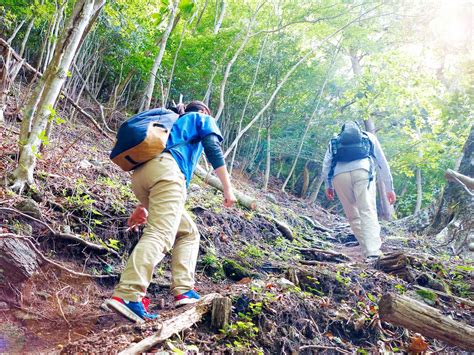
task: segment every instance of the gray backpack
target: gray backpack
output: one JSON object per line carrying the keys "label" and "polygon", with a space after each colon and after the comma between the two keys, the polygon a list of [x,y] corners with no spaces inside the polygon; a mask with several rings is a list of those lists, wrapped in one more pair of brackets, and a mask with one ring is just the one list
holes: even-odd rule
{"label": "gray backpack", "polygon": [[[366,132],[361,130],[357,122],[351,121],[343,125],[339,134],[336,138],[331,139],[330,144],[332,155],[332,162],[328,177],[332,180],[337,162],[348,162],[367,158],[374,157],[374,149],[373,144],[370,140]],[[369,185],[373,178],[373,165],[371,159],[371,167],[369,173]]]}

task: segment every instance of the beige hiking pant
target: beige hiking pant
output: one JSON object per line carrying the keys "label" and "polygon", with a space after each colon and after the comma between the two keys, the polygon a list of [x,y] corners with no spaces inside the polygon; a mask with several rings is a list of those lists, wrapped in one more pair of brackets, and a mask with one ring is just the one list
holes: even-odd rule
{"label": "beige hiking pant", "polygon": [[365,256],[373,256],[381,254],[380,249],[382,243],[380,236],[380,226],[378,220],[376,202],[376,185],[375,178],[368,187],[369,179],[369,174],[367,170],[363,169],[358,169],[348,172],[340,173],[334,177],[333,184],[336,192],[342,204],[343,208],[352,230],[360,245]]}
{"label": "beige hiking pant", "polygon": [[152,279],[154,267],[163,259],[166,252],[172,250],[172,283],[171,287],[173,294],[177,295],[192,289],[194,285],[194,275],[199,248],[199,235],[196,225],[184,209],[186,197],[186,185],[185,178],[171,154],[164,153],[135,170],[132,177],[132,189],[139,200],[149,211],[148,221],[142,236],[129,258],[126,267],[114,292],[114,296],[130,301],[139,301],[144,295]]}

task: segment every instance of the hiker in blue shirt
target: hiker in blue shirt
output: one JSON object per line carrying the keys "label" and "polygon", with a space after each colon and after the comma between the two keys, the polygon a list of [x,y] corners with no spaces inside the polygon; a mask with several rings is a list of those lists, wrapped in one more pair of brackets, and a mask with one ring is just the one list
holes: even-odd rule
{"label": "hiker in blue shirt", "polygon": [[162,260],[166,252],[172,251],[171,269],[172,273],[172,281],[171,290],[175,297],[175,306],[194,303],[201,298],[194,289],[194,276],[199,248],[199,233],[195,224],[184,208],[188,186],[203,149],[223,186],[224,206],[229,208],[236,202],[220,145],[223,139],[220,131],[208,107],[200,101],[193,101],[186,106],[180,105],[175,109],[180,116],[172,127],[165,152],[134,170],[132,177],[132,189],[140,202],[128,221],[130,228],[137,228],[142,224],[146,224],[143,234],[129,258],[125,269],[111,299],[105,302],[105,307],[111,308],[132,320],[139,322],[159,317],[148,312],[149,300],[144,296],[152,279],[154,267]]}
{"label": "hiker in blue shirt", "polygon": [[334,200],[334,189],[341,202],[346,216],[353,232],[361,247],[367,262],[377,259],[381,254],[380,248],[382,244],[380,236],[380,226],[378,220],[376,202],[375,163],[379,166],[380,177],[385,186],[389,203],[393,204],[396,200],[396,195],[393,188],[393,181],[389,166],[377,137],[369,132],[362,131],[356,122],[348,122],[342,126],[340,134],[330,141],[324,158],[322,174],[326,182],[326,195],[329,200]]}

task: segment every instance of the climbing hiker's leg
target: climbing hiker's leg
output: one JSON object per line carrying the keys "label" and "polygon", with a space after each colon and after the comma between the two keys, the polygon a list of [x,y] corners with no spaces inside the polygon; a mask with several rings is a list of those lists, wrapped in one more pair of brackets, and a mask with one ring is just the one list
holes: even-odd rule
{"label": "climbing hiker's leg", "polygon": [[346,172],[337,175],[334,177],[333,182],[334,188],[341,203],[343,207],[346,216],[351,227],[351,229],[363,250],[365,249],[364,240],[362,237],[361,222],[360,215],[356,205],[356,199],[354,193],[352,183],[353,185],[351,174],[350,172]]}
{"label": "climbing hiker's leg", "polygon": [[[151,281],[154,268],[162,259],[165,253],[172,248],[184,208],[186,193],[185,179],[171,155],[165,154],[146,164],[135,173],[132,180],[133,190],[138,192],[148,189],[148,221],[142,236],[128,259],[127,265],[114,292],[114,296],[126,300],[135,302],[142,299]],[[142,203],[146,202],[143,197],[139,196]]]}
{"label": "climbing hiker's leg", "polygon": [[200,236],[197,227],[187,212],[184,211],[181,218],[181,222],[179,226],[172,254],[172,282],[171,289],[175,297],[180,298],[177,296],[184,294],[189,291],[194,289],[194,278],[196,265],[199,249],[199,244]]}
{"label": "climbing hiker's leg", "polygon": [[377,256],[381,254],[380,249],[382,244],[380,236],[380,226],[378,220],[376,202],[376,184],[375,179],[369,184],[369,176],[367,171],[363,169],[359,169],[351,172],[353,183],[354,193],[356,201],[356,205],[360,215],[361,231],[361,237],[364,241],[363,245],[364,249],[364,254],[366,257],[373,256]]}

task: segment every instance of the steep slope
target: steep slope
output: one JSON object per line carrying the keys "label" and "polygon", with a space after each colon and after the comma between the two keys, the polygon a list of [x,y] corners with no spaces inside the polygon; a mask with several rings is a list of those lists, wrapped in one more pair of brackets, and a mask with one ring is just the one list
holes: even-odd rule
{"label": "steep slope", "polygon": [[[199,228],[202,237],[197,280],[201,294],[216,292],[232,298],[233,308],[230,325],[219,331],[212,329],[208,318],[160,345],[156,350],[175,351],[235,351],[275,353],[298,351],[303,353],[322,352],[420,351],[425,348],[432,351],[461,351],[440,341],[422,337],[404,329],[380,321],[378,303],[382,295],[388,292],[408,295],[433,306],[449,317],[473,326],[471,297],[473,288],[472,267],[457,259],[435,254],[424,240],[385,227],[384,253],[399,252],[405,263],[401,271],[378,265],[368,265],[363,262],[356,242],[343,218],[272,189],[269,193],[261,193],[252,182],[237,174],[234,181],[238,189],[257,198],[260,207],[254,212],[241,207],[223,208],[221,194],[196,177],[191,184],[187,206]],[[98,307],[109,296],[128,255],[140,234],[127,231],[126,220],[136,201],[129,188],[129,177],[114,167],[106,157],[111,144],[82,121],[66,123],[57,129],[41,153],[36,188],[27,192],[27,197],[17,196],[4,187],[0,187],[0,223],[2,239],[24,237],[46,258],[34,275],[22,283],[2,285],[0,340],[0,351],[116,352],[157,331],[160,322],[137,326]],[[149,291],[154,309],[167,319],[184,311],[171,308],[169,261],[168,256],[157,269]],[[0,130],[0,174],[5,177],[16,164],[16,123],[6,123]]]}

